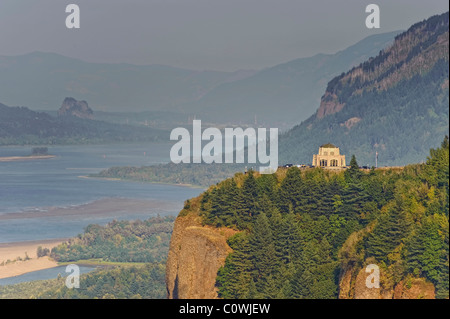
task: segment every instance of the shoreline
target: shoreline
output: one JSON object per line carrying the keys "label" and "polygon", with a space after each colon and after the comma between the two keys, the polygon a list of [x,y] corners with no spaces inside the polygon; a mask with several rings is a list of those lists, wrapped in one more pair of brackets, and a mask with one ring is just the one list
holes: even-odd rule
{"label": "shoreline", "polygon": [[[43,248],[47,248],[50,250],[54,247],[68,240],[68,238],[59,238],[57,239],[51,239],[4,243],[0,243],[0,279],[18,276],[31,272],[50,268],[57,267],[58,263],[47,256],[43,257],[37,258],[37,249],[40,245]],[[26,256],[30,259],[25,260]],[[19,257],[22,260],[18,260]]]}
{"label": "shoreline", "polygon": [[81,178],[92,179],[96,179],[110,181],[115,181],[134,182],[139,183],[158,184],[162,185],[175,186],[184,187],[198,189],[205,189],[205,190],[209,187],[206,187],[198,185],[191,184],[175,183],[170,183],[151,181],[140,181],[131,179],[127,179],[111,177],[90,176],[88,175],[82,175],[77,177]]}
{"label": "shoreline", "polygon": [[45,159],[49,159],[57,157],[54,155],[31,155],[29,156],[18,156],[4,157],[0,157],[0,162],[6,162],[23,161],[34,160]]}
{"label": "shoreline", "polygon": [[76,205],[57,207],[59,206],[43,207],[40,211],[30,210],[19,212],[15,212],[0,214],[0,220],[29,219],[51,217],[57,217],[62,218],[74,216],[80,217],[85,216],[93,217],[94,216],[114,216],[120,212],[124,217],[128,214],[147,214],[156,211],[167,211],[175,208],[174,204],[154,199],[139,199],[115,197],[97,199],[91,202]]}

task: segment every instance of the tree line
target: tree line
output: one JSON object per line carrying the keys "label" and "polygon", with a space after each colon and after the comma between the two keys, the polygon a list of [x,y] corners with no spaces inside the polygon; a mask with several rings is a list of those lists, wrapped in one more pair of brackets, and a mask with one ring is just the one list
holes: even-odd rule
{"label": "tree line", "polygon": [[211,188],[202,196],[201,214],[204,224],[231,227],[241,231],[227,241],[233,251],[227,258],[224,266],[219,270],[216,283],[221,298],[337,298],[339,289],[339,277],[344,267],[349,264],[361,268],[369,261],[380,266],[384,274],[383,287],[393,287],[405,278],[424,277],[435,285],[437,298],[448,298],[448,283],[449,247],[448,242],[449,182],[449,144],[446,136],[440,148],[432,149],[426,163],[410,165],[402,169],[360,171],[353,156],[349,170],[337,173],[317,168],[302,171],[295,167],[269,175],[260,175],[256,173],[240,174]]}

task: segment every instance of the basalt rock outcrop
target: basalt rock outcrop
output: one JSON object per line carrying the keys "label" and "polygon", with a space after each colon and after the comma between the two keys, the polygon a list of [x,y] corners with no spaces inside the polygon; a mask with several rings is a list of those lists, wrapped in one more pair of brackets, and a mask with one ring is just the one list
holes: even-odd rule
{"label": "basalt rock outcrop", "polygon": [[85,119],[93,119],[94,117],[92,109],[89,107],[87,102],[85,101],[78,101],[75,99],[71,97],[66,97],[63,102],[61,107],[58,111],[58,116],[73,116]]}
{"label": "basalt rock outcrop", "polygon": [[190,200],[190,205],[189,209],[184,209],[176,219],[172,236],[168,258],[166,266],[166,280],[168,296],[169,299],[213,299],[217,298],[217,291],[215,285],[218,268],[224,265],[225,259],[232,250],[227,243],[227,239],[235,233],[232,229],[224,228],[218,228],[202,225],[201,218],[198,214],[198,199]]}

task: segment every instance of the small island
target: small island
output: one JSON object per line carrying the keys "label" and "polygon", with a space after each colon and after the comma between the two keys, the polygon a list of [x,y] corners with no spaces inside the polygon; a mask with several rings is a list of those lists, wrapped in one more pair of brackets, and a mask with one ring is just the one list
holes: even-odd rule
{"label": "small island", "polygon": [[18,156],[4,157],[0,157],[0,162],[7,162],[18,161],[29,160],[48,159],[56,157],[53,155],[48,154],[48,148],[46,147],[34,147],[32,150],[31,155],[25,156]]}

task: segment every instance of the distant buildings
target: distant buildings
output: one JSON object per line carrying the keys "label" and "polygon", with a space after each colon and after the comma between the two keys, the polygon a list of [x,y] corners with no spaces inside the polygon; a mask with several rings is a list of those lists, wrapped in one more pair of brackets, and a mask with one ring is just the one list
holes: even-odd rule
{"label": "distant buildings", "polygon": [[346,166],[345,155],[341,155],[339,148],[334,145],[330,143],[320,146],[318,154],[314,154],[313,157],[312,166],[318,167],[335,168],[341,168]]}

